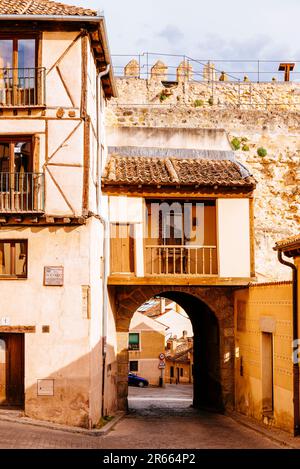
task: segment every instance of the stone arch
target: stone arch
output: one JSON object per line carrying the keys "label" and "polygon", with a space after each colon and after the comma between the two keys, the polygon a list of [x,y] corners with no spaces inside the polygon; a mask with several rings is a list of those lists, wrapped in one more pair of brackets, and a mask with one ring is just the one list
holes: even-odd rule
{"label": "stone arch", "polygon": [[[202,356],[203,363],[198,362],[195,368],[194,401],[194,407],[201,407],[206,404],[210,407],[215,406],[218,410],[225,409],[229,410],[233,408],[234,402],[234,317],[233,288],[225,287],[209,287],[165,285],[149,285],[131,286],[115,287],[117,309],[116,316],[116,325],[118,340],[118,387],[117,391],[119,409],[127,409],[127,401],[128,387],[127,383],[128,361],[128,332],[131,319],[135,311],[144,303],[154,296],[163,296],[174,300],[185,309],[190,318],[195,332],[195,352]],[[209,341],[213,341],[213,330],[217,331],[217,342],[214,347]],[[205,380],[206,386],[202,387]]]}

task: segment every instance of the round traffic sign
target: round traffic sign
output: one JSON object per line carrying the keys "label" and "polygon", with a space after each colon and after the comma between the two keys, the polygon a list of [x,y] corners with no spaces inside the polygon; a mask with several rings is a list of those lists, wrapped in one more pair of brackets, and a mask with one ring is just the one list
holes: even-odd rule
{"label": "round traffic sign", "polygon": [[166,359],[165,358],[165,354],[164,353],[160,353],[159,355],[159,359],[162,360]]}

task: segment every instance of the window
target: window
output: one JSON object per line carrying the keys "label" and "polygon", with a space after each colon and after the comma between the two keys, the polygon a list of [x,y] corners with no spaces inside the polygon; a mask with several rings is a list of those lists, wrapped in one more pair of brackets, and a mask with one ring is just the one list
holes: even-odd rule
{"label": "window", "polygon": [[129,361],[129,371],[132,372],[137,372],[138,370],[138,361]]}
{"label": "window", "polygon": [[170,369],[170,377],[173,378],[174,378],[174,366],[171,366]]}
{"label": "window", "polygon": [[182,372],[184,371],[183,368],[180,368],[180,375],[182,378],[184,373]]}
{"label": "window", "polygon": [[0,243],[0,278],[27,278],[27,241],[3,240]]}
{"label": "window", "polygon": [[10,211],[25,212],[33,210],[37,202],[38,181],[33,172],[33,137],[23,137],[0,137],[0,210]]}
{"label": "window", "polygon": [[32,172],[32,137],[26,137],[21,137],[10,138],[0,137],[0,172],[3,173],[12,173],[10,174],[19,173],[20,174],[28,172]]}
{"label": "window", "polygon": [[140,346],[139,335],[139,333],[129,333],[129,344],[128,349],[131,350],[139,350]]}
{"label": "window", "polygon": [[37,74],[37,39],[33,37],[14,37],[5,35],[0,38],[0,105],[31,105],[36,104],[37,98],[36,93],[37,87],[36,85],[39,78]]}

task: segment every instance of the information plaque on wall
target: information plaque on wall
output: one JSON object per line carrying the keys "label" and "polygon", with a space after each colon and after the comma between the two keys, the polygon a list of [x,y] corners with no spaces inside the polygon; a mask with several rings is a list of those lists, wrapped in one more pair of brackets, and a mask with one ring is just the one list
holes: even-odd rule
{"label": "information plaque on wall", "polygon": [[44,285],[47,286],[63,286],[64,282],[64,267],[60,266],[48,266],[44,267]]}

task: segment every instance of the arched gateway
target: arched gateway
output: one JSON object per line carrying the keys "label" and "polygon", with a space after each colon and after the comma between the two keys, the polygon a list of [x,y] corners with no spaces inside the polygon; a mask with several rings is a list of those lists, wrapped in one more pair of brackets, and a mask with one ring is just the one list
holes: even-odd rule
{"label": "arched gateway", "polygon": [[131,319],[135,311],[146,301],[155,296],[162,296],[177,302],[188,314],[194,330],[194,398],[193,403],[194,407],[205,407],[214,408],[218,410],[232,409],[234,401],[234,337],[233,288],[186,286],[169,286],[154,285],[133,286],[110,286],[117,307],[116,314],[117,344],[118,348],[117,355],[118,368],[117,385],[118,410],[127,410],[128,380],[128,333]]}
{"label": "arched gateway", "polygon": [[155,296],[163,296],[176,301],[188,314],[192,322],[194,333],[194,405],[230,409],[234,402],[234,319],[233,296],[234,290],[247,285],[255,278],[254,251],[253,197],[256,181],[248,170],[238,161],[229,141],[229,136],[223,128],[210,128],[118,128],[112,127],[108,135],[109,153],[102,179],[102,189],[108,198],[110,233],[110,269],[108,284],[113,297],[111,302],[116,326],[118,347],[117,398],[119,409],[127,409],[128,333],[130,321],[135,311],[146,301]]}

